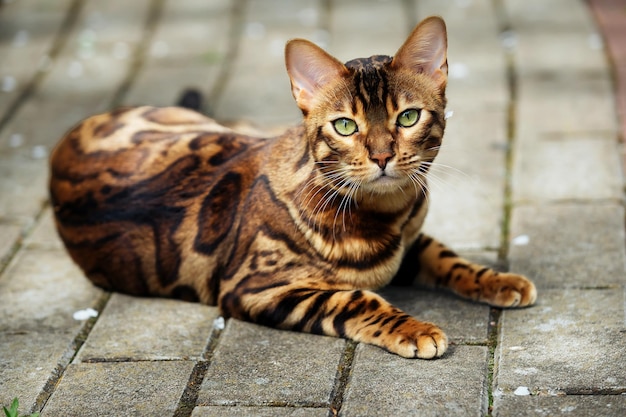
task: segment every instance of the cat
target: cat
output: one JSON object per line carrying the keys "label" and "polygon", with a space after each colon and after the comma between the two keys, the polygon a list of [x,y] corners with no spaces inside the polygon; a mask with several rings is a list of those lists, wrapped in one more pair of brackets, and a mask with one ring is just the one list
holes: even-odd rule
{"label": "cat", "polygon": [[235,133],[202,114],[180,107],[146,107],[124,108],[88,118],[68,132],[51,154],[50,196],[57,230],[72,258],[96,286],[129,294],[171,297],[219,306],[222,315],[278,328],[342,337],[377,346],[407,358],[434,358],[442,356],[449,345],[445,333],[434,324],[422,322],[391,305],[373,291],[402,276],[431,287],[447,289],[465,298],[500,307],[531,306],[537,298],[534,283],[520,275],[499,272],[467,261],[420,230],[427,211],[427,174],[441,145],[445,126],[447,67],[447,39],[445,22],[437,16],[422,20],[393,57],[379,55],[342,63],[308,40],[297,39],[287,42],[285,56],[293,96],[303,115],[303,122],[275,138],[257,138]]}

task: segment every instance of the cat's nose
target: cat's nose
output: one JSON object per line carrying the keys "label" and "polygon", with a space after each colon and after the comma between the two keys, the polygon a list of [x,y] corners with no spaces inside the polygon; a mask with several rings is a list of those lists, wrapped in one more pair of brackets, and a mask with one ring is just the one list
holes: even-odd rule
{"label": "cat's nose", "polygon": [[379,152],[381,153],[370,154],[370,159],[377,163],[380,168],[384,170],[386,168],[388,161],[395,155],[391,152]]}

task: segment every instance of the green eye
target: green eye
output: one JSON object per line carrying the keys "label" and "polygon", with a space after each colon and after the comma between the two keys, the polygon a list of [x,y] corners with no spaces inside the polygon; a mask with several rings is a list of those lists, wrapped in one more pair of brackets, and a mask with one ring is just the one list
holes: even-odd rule
{"label": "green eye", "polygon": [[332,123],[337,133],[343,136],[349,136],[353,134],[358,130],[357,125],[355,121],[347,118],[339,118]]}
{"label": "green eye", "polygon": [[418,121],[419,117],[419,111],[415,109],[409,109],[404,111],[398,116],[397,121],[397,125],[404,127],[410,127],[414,125]]}

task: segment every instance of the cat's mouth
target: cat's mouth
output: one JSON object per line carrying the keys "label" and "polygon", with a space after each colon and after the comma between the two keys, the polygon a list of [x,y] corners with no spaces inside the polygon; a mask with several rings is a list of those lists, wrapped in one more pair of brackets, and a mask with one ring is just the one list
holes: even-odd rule
{"label": "cat's mouth", "polygon": [[381,170],[374,178],[370,179],[367,183],[368,188],[372,188],[374,191],[383,192],[388,192],[392,190],[397,190],[399,186],[404,185],[405,179],[397,175],[390,173],[385,170]]}

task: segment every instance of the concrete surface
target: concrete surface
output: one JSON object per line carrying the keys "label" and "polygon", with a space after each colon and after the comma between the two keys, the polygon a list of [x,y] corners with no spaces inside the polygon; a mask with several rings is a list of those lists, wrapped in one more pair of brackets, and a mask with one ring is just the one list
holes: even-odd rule
{"label": "concrete surface", "polygon": [[[443,416],[626,416],[626,259],[624,214],[623,139],[626,133],[626,6],[621,0],[322,0],[109,0],[0,0],[0,405],[19,397],[21,413],[39,411],[44,416]],[[373,347],[337,339],[273,330],[229,319],[222,329],[217,308],[168,300],[134,298],[94,289],[70,260],[56,236],[47,199],[47,157],[59,137],[82,117],[123,104],[171,105],[185,87],[201,88],[208,98],[206,110],[220,120],[275,131],[299,120],[283,64],[283,44],[291,37],[311,38],[342,60],[382,53],[393,55],[417,21],[434,13],[446,18],[449,35],[449,119],[444,145],[432,177],[432,206],[426,230],[474,260],[534,277],[540,291],[536,307],[503,311],[416,288],[386,288],[382,294],[413,315],[440,324],[452,340],[449,353],[435,361],[405,360]],[[74,314],[92,308],[98,316],[75,320]]]}

